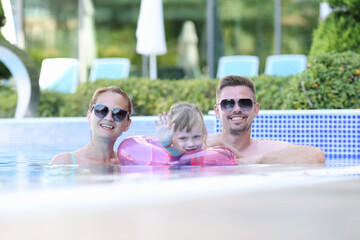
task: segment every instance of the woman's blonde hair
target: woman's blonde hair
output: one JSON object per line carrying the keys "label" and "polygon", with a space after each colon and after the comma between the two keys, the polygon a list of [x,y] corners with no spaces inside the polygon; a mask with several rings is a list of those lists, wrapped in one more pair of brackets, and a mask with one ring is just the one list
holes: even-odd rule
{"label": "woman's blonde hair", "polygon": [[182,130],[186,130],[187,132],[191,131],[194,127],[200,127],[204,137],[204,143],[206,143],[207,135],[207,130],[204,121],[202,113],[198,107],[197,105],[184,102],[182,103],[175,104],[171,107],[170,111],[171,117],[171,122],[176,124],[175,125],[175,131]]}

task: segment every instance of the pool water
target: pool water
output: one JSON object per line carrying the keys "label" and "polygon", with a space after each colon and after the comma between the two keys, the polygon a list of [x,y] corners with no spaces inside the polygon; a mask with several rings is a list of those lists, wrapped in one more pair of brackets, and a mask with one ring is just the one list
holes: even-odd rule
{"label": "pool water", "polygon": [[[271,136],[276,139],[282,137],[289,141],[296,143],[301,140],[300,144],[325,144],[323,149],[327,156],[326,163],[321,165],[259,165],[224,167],[182,167],[178,168],[160,167],[126,167],[117,165],[113,166],[53,166],[47,165],[52,157],[61,152],[70,152],[87,144],[90,138],[89,127],[85,118],[44,118],[22,119],[0,119],[0,130],[2,134],[0,141],[0,190],[36,189],[110,183],[159,181],[228,176],[268,176],[280,172],[289,172],[297,176],[300,171],[316,169],[318,178],[323,170],[323,177],[338,176],[338,168],[352,168],[360,165],[359,132],[359,111],[262,111],[254,122],[253,137],[262,138]],[[155,126],[154,122],[158,117],[133,117],[130,129],[119,138],[114,148],[115,150],[120,141],[129,136],[138,135],[155,136]],[[217,132],[221,129],[221,124],[215,116],[205,116],[204,120],[209,134]],[[354,174],[344,173],[350,177],[357,177],[358,172],[354,170]],[[328,174],[331,169],[337,173]]]}
{"label": "pool water", "polygon": [[[95,184],[113,184],[133,182],[161,181],[222,176],[239,176],[243,175],[256,176],[269,176],[276,173],[285,173],[285,172],[297,174],[302,171],[314,170],[323,171],[323,177],[359,177],[359,172],[344,172],[339,175],[337,170],[337,174],[329,174],[330,169],[343,169],[360,166],[360,159],[328,159],[325,164],[297,165],[283,165],[279,164],[265,165],[223,166],[212,166],[204,167],[194,166],[172,167],[132,166],[108,165],[49,165],[48,163],[55,154],[67,150],[60,148],[44,148],[40,146],[29,147],[18,150],[14,147],[7,146],[5,150],[4,147],[0,147],[0,189],[4,191],[27,189],[38,189],[88,185]],[[321,176],[317,173],[317,177]]]}

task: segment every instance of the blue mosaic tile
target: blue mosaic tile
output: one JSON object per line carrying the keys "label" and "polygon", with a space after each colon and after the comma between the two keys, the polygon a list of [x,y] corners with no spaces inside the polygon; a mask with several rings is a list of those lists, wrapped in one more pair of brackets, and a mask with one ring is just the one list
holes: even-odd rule
{"label": "blue mosaic tile", "polygon": [[[332,111],[326,110],[320,110],[314,111],[310,110],[300,111],[294,111],[260,111],[259,115],[253,121],[251,137],[259,139],[267,139],[288,141],[294,144],[315,146],[321,148],[325,153],[328,158],[334,158],[333,153],[349,158],[353,158],[360,159],[360,110],[336,110]],[[221,132],[222,125],[219,119],[216,119],[216,125],[215,133]]]}

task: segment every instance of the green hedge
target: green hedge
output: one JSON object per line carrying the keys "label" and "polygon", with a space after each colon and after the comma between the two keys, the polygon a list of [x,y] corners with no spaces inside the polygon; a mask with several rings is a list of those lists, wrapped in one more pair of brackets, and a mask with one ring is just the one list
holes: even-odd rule
{"label": "green hedge", "polygon": [[310,63],[307,70],[303,74],[295,76],[293,83],[295,83],[289,90],[286,99],[285,97],[284,107],[291,109],[360,109],[360,55],[352,52],[342,52],[344,53],[330,54],[321,54],[310,60]]}
{"label": "green hedge", "polygon": [[112,80],[99,80],[95,82],[88,82],[80,85],[75,94],[61,94],[53,92],[43,91],[40,97],[40,101],[39,116],[45,117],[54,116],[82,116],[86,115],[88,105],[95,90],[99,88],[112,85],[120,87],[127,92],[132,100],[134,107],[134,115],[155,115],[163,111],[167,111],[174,102],[185,101],[196,102],[204,113],[213,108],[217,80],[212,79],[202,80],[181,80],[177,81],[169,80],[161,80],[151,81],[146,78],[128,78],[130,79]]}
{"label": "green hedge", "polygon": [[15,113],[16,106],[17,102],[17,93],[12,89],[6,86],[0,85],[0,118],[9,118],[14,117]]}
{"label": "green hedge", "polygon": [[257,102],[260,103],[260,109],[267,110],[276,110],[289,109],[285,104],[284,100],[288,94],[290,88],[293,84],[293,76],[284,77],[280,77],[265,75],[261,75],[253,79],[256,89]]}
{"label": "green hedge", "polygon": [[[168,111],[173,103],[177,102],[186,101],[198,104],[203,113],[207,114],[209,110],[212,110],[215,103],[215,92],[218,81],[217,79],[193,80],[180,80],[176,81],[170,80],[159,80],[153,81],[143,78],[129,78],[131,79],[113,80],[99,80],[95,82],[88,82],[80,85],[75,94],[64,94],[51,91],[41,91],[38,117],[79,116],[86,116],[88,105],[95,90],[102,87],[113,85],[120,87],[127,92],[132,100],[134,107],[134,115],[156,115],[164,111]],[[290,85],[289,78],[262,75],[253,79],[257,89],[257,99],[261,104],[261,109],[284,109],[283,104],[283,96]],[[8,88],[4,87],[1,91],[6,90],[7,96],[0,104],[0,117],[12,117],[15,110],[16,102],[16,92]],[[1,113],[4,110],[3,106],[9,106],[6,115]]]}
{"label": "green hedge", "polygon": [[[257,100],[261,105],[261,109],[267,109],[271,110],[278,109],[360,109],[360,55],[352,52],[330,54],[326,53],[309,59],[308,67],[306,71],[298,75],[286,77],[278,77],[263,75],[253,78],[257,91]],[[38,117],[79,116],[85,116],[93,93],[97,88],[113,85],[118,86],[127,91],[133,102],[134,108],[134,115],[156,115],[164,111],[168,111],[171,105],[176,102],[185,101],[198,104],[204,114],[213,109],[215,102],[215,91],[218,80],[214,79],[196,80],[157,80],[153,81],[143,78],[132,78],[119,80],[101,80],[81,84],[75,94],[63,94],[50,91],[41,91]],[[0,117],[12,117],[15,110],[16,92],[7,87],[1,86]]]}

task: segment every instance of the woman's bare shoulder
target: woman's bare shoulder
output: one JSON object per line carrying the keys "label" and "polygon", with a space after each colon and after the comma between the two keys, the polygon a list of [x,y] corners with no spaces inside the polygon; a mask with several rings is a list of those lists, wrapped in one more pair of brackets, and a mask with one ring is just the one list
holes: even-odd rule
{"label": "woman's bare shoulder", "polygon": [[63,153],[58,154],[54,156],[50,162],[50,164],[73,164],[73,161],[71,153],[67,152],[63,152]]}

